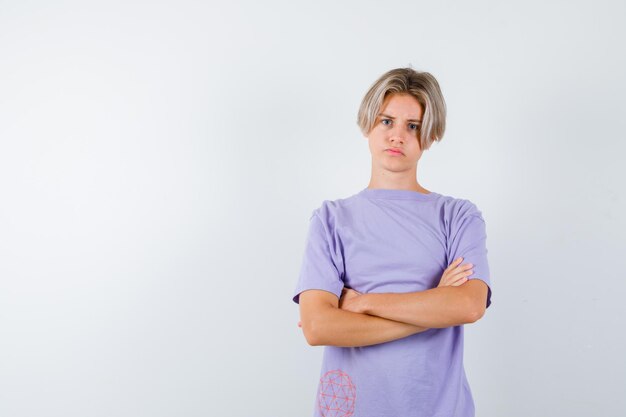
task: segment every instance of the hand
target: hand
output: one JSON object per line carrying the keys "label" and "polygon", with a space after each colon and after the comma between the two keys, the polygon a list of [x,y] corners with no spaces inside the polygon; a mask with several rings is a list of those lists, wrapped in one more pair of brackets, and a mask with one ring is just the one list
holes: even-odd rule
{"label": "hand", "polygon": [[449,265],[444,272],[439,283],[437,287],[450,286],[458,286],[463,284],[467,281],[467,277],[473,273],[472,269],[473,265],[472,263],[460,265],[463,258],[459,257]]}
{"label": "hand", "polygon": [[359,301],[361,301],[360,296],[363,294],[351,288],[344,287],[342,291],[341,296],[339,300],[339,308],[345,310],[360,313],[360,306]]}

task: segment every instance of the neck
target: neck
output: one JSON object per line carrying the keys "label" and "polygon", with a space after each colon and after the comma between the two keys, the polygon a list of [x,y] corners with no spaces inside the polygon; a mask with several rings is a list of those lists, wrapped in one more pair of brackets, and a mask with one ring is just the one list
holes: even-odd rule
{"label": "neck", "polygon": [[409,182],[385,181],[377,181],[372,178],[369,183],[367,188],[376,189],[386,189],[403,190],[407,190],[419,192],[428,194],[430,191],[421,186],[417,181]]}
{"label": "neck", "polygon": [[417,180],[417,171],[416,166],[413,170],[396,172],[374,167],[372,167],[372,172],[369,183],[367,188],[382,189],[388,189],[409,190],[424,193],[431,193],[420,185]]}

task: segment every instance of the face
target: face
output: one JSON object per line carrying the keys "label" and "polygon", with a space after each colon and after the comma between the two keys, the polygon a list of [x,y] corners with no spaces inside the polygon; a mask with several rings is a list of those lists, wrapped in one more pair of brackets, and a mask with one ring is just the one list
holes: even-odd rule
{"label": "face", "polygon": [[375,122],[368,136],[369,146],[372,157],[373,168],[397,172],[404,171],[416,171],[417,163],[422,154],[418,136],[422,118],[422,108],[416,98],[408,94],[391,94],[385,98]]}

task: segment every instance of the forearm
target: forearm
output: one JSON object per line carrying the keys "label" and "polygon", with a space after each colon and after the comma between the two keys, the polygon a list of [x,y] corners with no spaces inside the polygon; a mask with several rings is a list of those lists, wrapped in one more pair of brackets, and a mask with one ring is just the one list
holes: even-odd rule
{"label": "forearm", "polygon": [[473,305],[465,294],[457,287],[448,286],[434,288],[423,291],[407,293],[368,293],[361,296],[358,310],[359,312],[408,324],[430,328],[441,328],[465,324],[473,322],[472,315]]}
{"label": "forearm", "polygon": [[378,344],[402,338],[427,330],[428,328],[400,322],[374,316],[342,310],[334,307],[328,307],[316,314],[315,318],[303,324],[303,330],[311,336],[307,338],[312,345],[323,345],[347,347],[357,347]]}

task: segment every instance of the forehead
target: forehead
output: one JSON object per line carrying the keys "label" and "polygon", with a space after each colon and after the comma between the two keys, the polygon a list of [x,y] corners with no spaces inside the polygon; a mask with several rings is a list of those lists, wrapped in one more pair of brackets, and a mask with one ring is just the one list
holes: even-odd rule
{"label": "forehead", "polygon": [[421,119],[423,110],[422,107],[416,98],[409,94],[397,94],[392,94],[386,97],[379,112],[391,115],[395,117],[406,119]]}

